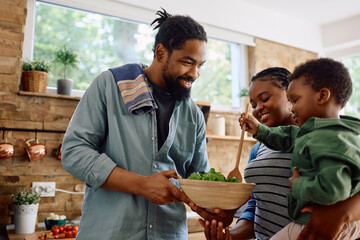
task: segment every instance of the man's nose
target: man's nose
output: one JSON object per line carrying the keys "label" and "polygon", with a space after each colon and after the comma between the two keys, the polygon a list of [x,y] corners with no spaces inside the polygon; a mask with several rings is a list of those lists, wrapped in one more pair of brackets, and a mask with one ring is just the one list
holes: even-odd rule
{"label": "man's nose", "polygon": [[189,71],[187,75],[193,79],[193,80],[197,79],[200,75],[200,68],[196,67],[198,66],[193,66]]}

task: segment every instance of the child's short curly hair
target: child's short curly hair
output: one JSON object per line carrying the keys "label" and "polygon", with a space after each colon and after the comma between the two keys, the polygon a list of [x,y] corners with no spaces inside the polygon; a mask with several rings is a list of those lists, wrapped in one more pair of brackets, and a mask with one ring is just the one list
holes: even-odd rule
{"label": "child's short curly hair", "polygon": [[303,76],[308,84],[316,91],[318,91],[322,88],[329,88],[330,90],[335,96],[337,100],[337,103],[344,107],[346,103],[349,99],[352,93],[352,83],[350,75],[346,67],[342,63],[329,58],[319,58],[321,59],[310,60],[296,67],[292,74],[289,77],[289,82],[290,82]]}

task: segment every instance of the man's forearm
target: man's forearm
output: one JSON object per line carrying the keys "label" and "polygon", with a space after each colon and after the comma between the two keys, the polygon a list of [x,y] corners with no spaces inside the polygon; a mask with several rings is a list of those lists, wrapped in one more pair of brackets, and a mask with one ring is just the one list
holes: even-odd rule
{"label": "man's forearm", "polygon": [[128,171],[118,167],[115,167],[105,182],[101,187],[102,188],[110,190],[139,195],[142,183],[144,182],[143,180],[144,176]]}

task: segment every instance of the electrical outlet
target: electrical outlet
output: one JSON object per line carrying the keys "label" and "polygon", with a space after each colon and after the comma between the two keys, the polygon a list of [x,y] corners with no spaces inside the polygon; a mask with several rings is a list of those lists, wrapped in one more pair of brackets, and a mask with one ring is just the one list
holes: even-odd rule
{"label": "electrical outlet", "polygon": [[56,183],[54,182],[32,182],[32,188],[34,192],[40,193],[40,197],[55,197],[55,193]]}

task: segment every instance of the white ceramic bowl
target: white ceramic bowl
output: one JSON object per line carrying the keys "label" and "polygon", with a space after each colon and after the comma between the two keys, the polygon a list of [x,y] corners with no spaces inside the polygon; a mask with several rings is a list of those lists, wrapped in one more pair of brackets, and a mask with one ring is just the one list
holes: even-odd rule
{"label": "white ceramic bowl", "polygon": [[181,188],[190,199],[197,205],[204,208],[211,208],[209,209],[219,208],[225,210],[236,209],[243,205],[250,196],[256,184],[248,183],[225,182],[213,181],[200,180],[184,179],[179,179],[179,181]]}

